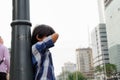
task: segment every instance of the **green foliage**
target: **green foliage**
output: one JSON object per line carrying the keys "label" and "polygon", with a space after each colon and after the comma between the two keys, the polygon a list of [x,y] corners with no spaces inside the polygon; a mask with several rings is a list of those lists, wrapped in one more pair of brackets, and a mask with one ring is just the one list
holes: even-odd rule
{"label": "green foliage", "polygon": [[108,77],[112,76],[113,73],[117,72],[117,70],[116,65],[112,64],[106,64],[106,73]]}
{"label": "green foliage", "polygon": [[[108,77],[112,76],[113,73],[117,72],[117,70],[116,65],[108,63],[106,64],[105,65],[106,70],[105,68],[106,72],[106,76]],[[104,70],[104,66],[98,66],[95,68],[95,72],[102,72]]]}
{"label": "green foliage", "polygon": [[75,73],[71,73],[68,75],[68,79],[66,80],[87,80],[83,75],[82,73],[78,72],[73,72]]}
{"label": "green foliage", "polygon": [[96,66],[95,71],[96,72],[102,72],[102,70],[103,70],[101,66]]}

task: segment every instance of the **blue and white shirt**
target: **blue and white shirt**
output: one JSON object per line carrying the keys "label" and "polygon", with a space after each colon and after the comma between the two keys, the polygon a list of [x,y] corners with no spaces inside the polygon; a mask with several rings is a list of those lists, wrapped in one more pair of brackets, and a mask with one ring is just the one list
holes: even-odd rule
{"label": "blue and white shirt", "polygon": [[52,59],[51,52],[50,54],[49,48],[53,47],[54,46],[54,42],[52,40],[51,36],[48,37],[43,40],[43,41],[35,43],[32,47],[32,59],[35,76],[35,79],[33,80],[55,80],[54,69]]}

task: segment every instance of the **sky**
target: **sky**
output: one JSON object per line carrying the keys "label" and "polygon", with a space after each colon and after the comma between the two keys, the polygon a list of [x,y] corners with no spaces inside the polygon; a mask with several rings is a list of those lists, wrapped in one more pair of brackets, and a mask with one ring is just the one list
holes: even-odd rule
{"label": "sky", "polygon": [[[59,34],[59,38],[55,44],[55,47],[54,47],[50,49],[52,54],[55,71],[55,74],[58,75],[60,74],[62,70],[61,67],[64,66],[64,63],[69,62],[76,63],[76,57],[75,50],[78,48],[86,48],[90,46],[91,40],[90,41],[91,32],[94,28],[94,27],[98,25],[99,21],[98,16],[98,11],[97,0],[30,0],[30,21],[32,24],[31,31],[31,33],[34,27],[35,26],[39,24],[46,24],[52,26],[57,33]],[[10,25],[10,24],[12,21],[12,0],[1,0],[0,3],[0,25],[1,25],[0,30],[0,37],[1,35],[4,41],[4,45],[6,45],[9,49],[11,46],[11,33],[12,29]]]}

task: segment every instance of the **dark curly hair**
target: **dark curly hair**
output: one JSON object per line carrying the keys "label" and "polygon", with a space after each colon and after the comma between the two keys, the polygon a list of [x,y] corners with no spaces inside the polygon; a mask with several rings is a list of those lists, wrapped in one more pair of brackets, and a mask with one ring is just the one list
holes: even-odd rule
{"label": "dark curly hair", "polygon": [[53,34],[54,33],[55,33],[54,29],[51,27],[47,25],[43,24],[41,25],[37,25],[34,29],[32,35],[31,39],[32,37],[31,41],[32,45],[36,43],[37,42],[39,41],[36,39],[37,34],[39,38],[43,38],[45,35],[46,37]]}

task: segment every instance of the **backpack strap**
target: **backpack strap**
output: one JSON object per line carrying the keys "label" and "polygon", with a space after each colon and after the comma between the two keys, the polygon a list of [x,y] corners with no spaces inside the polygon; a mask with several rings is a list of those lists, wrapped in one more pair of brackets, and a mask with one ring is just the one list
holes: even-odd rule
{"label": "backpack strap", "polygon": [[4,58],[0,61],[0,65],[4,62],[5,58]]}

